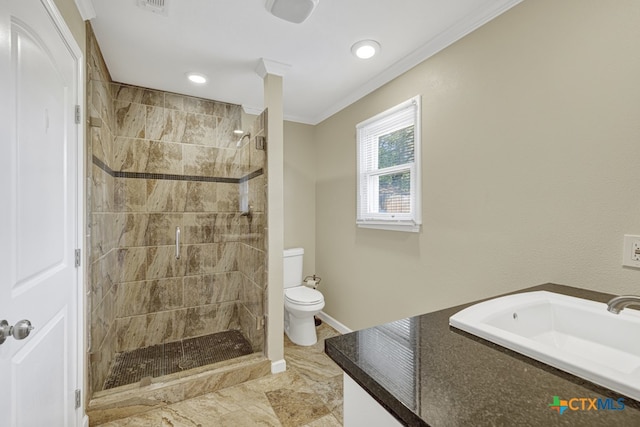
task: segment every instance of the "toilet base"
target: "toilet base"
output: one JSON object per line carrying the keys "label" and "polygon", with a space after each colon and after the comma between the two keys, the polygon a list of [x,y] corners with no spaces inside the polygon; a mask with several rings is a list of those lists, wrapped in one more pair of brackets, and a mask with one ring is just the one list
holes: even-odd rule
{"label": "toilet base", "polygon": [[302,346],[310,346],[317,343],[317,336],[315,328],[315,321],[313,315],[303,318],[294,317],[289,313],[285,311],[285,332],[289,339],[295,344]]}

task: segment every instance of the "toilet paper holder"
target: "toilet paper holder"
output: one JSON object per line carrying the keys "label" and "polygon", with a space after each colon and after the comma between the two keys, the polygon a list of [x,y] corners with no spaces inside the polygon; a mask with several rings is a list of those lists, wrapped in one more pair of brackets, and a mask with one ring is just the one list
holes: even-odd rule
{"label": "toilet paper holder", "polygon": [[320,283],[322,279],[318,276],[314,274],[311,276],[306,276],[303,281],[303,284],[314,289],[316,289]]}

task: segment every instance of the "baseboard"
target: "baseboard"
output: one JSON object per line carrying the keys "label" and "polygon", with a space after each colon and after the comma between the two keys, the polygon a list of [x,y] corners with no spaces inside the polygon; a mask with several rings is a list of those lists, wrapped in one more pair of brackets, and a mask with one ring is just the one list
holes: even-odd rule
{"label": "baseboard", "polygon": [[271,366],[271,374],[275,374],[287,371],[286,370],[286,361],[283,359],[275,361],[272,361]]}
{"label": "baseboard", "polygon": [[353,330],[349,328],[329,315],[322,311],[315,316],[319,318],[329,325],[342,334],[353,332]]}

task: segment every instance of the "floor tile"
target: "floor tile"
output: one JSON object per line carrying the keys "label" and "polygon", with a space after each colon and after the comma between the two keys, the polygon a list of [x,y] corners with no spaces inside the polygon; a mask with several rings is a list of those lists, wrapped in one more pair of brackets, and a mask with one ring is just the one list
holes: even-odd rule
{"label": "floor tile", "polygon": [[324,352],[324,339],[340,334],[323,323],[318,329],[318,344],[306,347],[297,346],[285,337],[285,359],[288,367],[285,372],[256,379],[138,415],[100,425],[102,427],[254,427],[259,426],[272,427],[329,427],[342,426],[343,406],[342,372]]}
{"label": "floor tile", "polygon": [[307,424],[329,414],[329,410],[315,393],[311,392],[303,392],[295,390],[281,389],[265,393],[266,394],[273,409],[284,427],[295,427]]}
{"label": "floor tile", "polygon": [[330,414],[325,416],[306,425],[303,427],[340,427],[343,425],[341,421],[339,421],[334,415]]}

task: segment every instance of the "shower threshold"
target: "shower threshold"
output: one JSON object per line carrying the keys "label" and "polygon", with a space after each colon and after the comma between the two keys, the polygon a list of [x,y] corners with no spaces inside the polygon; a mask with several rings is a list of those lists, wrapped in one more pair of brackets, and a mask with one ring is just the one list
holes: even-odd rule
{"label": "shower threshold", "polygon": [[251,345],[239,330],[230,330],[223,332],[156,345],[124,352],[117,354],[113,362],[108,376],[104,384],[103,390],[109,389],[139,382],[145,379],[163,376],[247,355],[253,352]]}

